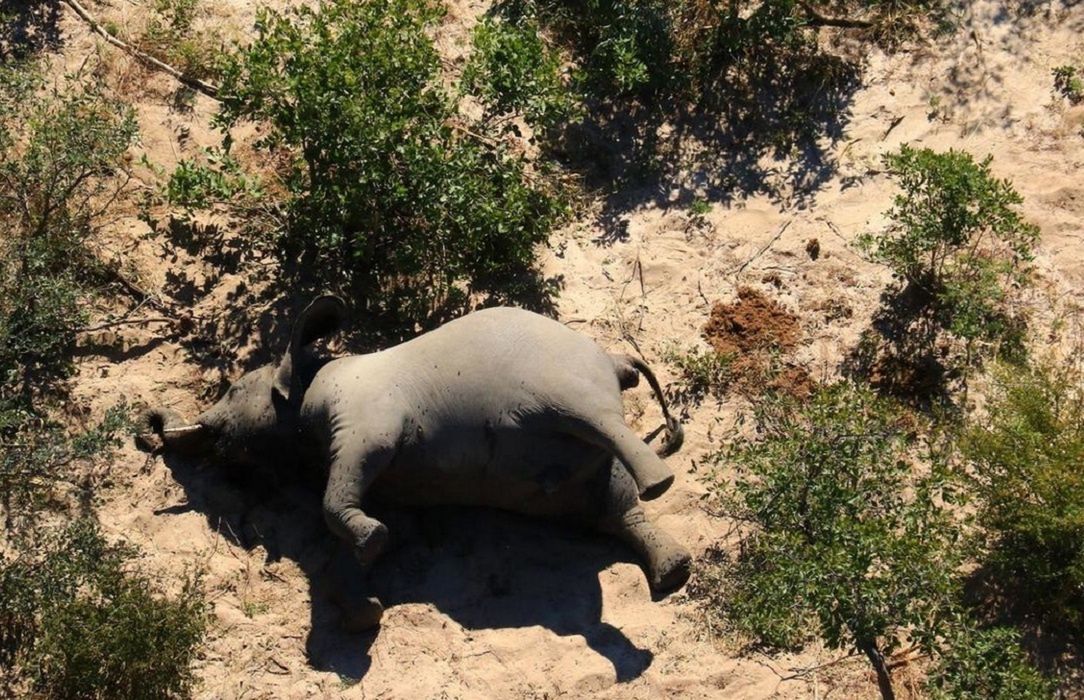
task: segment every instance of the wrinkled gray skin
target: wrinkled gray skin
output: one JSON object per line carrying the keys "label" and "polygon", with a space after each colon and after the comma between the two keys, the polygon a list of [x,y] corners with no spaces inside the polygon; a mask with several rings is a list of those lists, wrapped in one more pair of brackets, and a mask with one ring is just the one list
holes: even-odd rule
{"label": "wrinkled gray skin", "polygon": [[[242,376],[217,404],[186,426],[165,410],[149,411],[147,420],[167,448],[195,454],[212,447],[215,460],[254,469],[286,461],[295,467],[314,462],[328,471],[323,507],[329,529],[351,544],[359,562],[368,567],[380,556],[389,538],[386,526],[361,510],[362,498],[371,492],[389,502],[416,505],[447,504],[486,506],[584,524],[618,536],[638,553],[652,589],[659,595],[679,588],[689,577],[689,552],[649,521],[638,500],[659,497],[673,481],[673,474],[654,451],[624,424],[621,391],[635,385],[643,372],[662,401],[657,381],[643,362],[629,356],[606,354],[594,341],[546,317],[511,307],[475,312],[389,350],[332,360],[317,358],[309,346],[338,329],[344,317],[344,302],[328,295],[314,301],[297,320],[288,352],[278,366],[266,366]],[[371,598],[365,610],[347,611],[347,626],[365,628],[378,624],[383,609]],[[663,454],[680,446],[681,428],[663,408],[668,432]]]}

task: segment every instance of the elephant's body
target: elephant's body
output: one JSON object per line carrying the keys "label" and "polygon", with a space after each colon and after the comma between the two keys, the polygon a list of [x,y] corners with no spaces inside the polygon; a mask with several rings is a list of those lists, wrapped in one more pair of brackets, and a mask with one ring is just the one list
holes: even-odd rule
{"label": "elephant's body", "polygon": [[375,446],[393,451],[390,459],[378,465],[380,473],[356,475],[388,500],[415,505],[451,504],[490,506],[534,515],[590,517],[591,480],[613,460],[610,451],[575,436],[580,426],[601,418],[622,422],[623,408],[613,359],[589,339],[548,318],[517,309],[501,308],[476,312],[389,350],[331,361],[320,370],[306,392],[302,410],[303,425],[329,448],[328,464],[344,453],[370,453]]}
{"label": "elephant's body", "polygon": [[[259,470],[273,464],[298,467],[313,458],[328,474],[322,507],[331,531],[351,544],[358,559],[367,566],[381,554],[389,537],[385,526],[362,510],[367,496],[374,493],[394,502],[418,505],[452,504],[486,506],[584,524],[618,535],[642,557],[653,591],[666,592],[683,584],[688,575],[689,553],[648,520],[638,500],[657,497],[668,488],[674,477],[658,455],[624,424],[621,392],[646,375],[662,405],[671,448],[680,445],[681,426],[667,413],[660,387],[646,364],[629,356],[608,354],[590,339],[546,317],[510,307],[478,311],[383,352],[323,361],[312,356],[312,342],[338,329],[345,307],[336,297],[322,297],[310,304],[295,326],[289,350],[279,365],[254,370],[237,381],[224,398],[188,426],[176,426],[171,414],[151,411],[151,423],[168,447],[185,448],[211,441],[219,459]],[[382,609],[375,599],[368,609],[348,615],[359,628],[377,623]]]}

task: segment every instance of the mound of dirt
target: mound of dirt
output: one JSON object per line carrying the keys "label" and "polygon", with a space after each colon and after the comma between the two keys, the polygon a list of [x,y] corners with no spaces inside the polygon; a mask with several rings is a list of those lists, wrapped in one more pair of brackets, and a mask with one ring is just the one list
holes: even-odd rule
{"label": "mound of dirt", "polygon": [[738,301],[729,304],[715,303],[709,319],[703,330],[704,337],[719,354],[734,355],[767,349],[790,350],[794,348],[802,332],[797,317],[775,301],[768,298],[761,292],[751,287],[743,286],[738,289]]}

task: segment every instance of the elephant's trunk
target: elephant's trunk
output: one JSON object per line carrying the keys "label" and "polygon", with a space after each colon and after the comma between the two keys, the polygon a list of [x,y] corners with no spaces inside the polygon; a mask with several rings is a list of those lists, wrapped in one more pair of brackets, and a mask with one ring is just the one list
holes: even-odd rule
{"label": "elephant's trunk", "polygon": [[136,445],[147,452],[158,452],[164,450],[169,450],[177,453],[190,455],[202,452],[209,446],[210,432],[207,426],[201,423],[186,424],[174,411],[163,408],[154,408],[146,411],[141,415],[137,423]]}

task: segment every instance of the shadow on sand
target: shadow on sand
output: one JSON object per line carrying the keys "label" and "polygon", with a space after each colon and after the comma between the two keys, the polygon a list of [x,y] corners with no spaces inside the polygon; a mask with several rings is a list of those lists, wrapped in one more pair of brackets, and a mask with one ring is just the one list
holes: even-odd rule
{"label": "shadow on sand", "polygon": [[349,633],[340,626],[340,605],[363,599],[365,593],[378,596],[387,609],[406,603],[429,603],[464,627],[472,630],[542,626],[561,636],[581,635],[589,647],[611,662],[618,682],[636,679],[652,663],[653,653],[635,646],[621,631],[601,620],[602,597],[598,573],[617,561],[633,561],[620,543],[578,530],[497,511],[448,507],[413,511],[366,506],[387,524],[394,540],[367,577],[346,546],[327,530],[320,508],[320,492],[315,484],[289,483],[255,490],[181,457],[165,456],[166,464],[186,492],[188,504],[156,512],[161,516],[195,510],[229,541],[248,550],[263,546],[269,563],[285,558],[296,562],[308,579],[311,607],[311,622],[306,647],[309,663],[318,670],[334,672],[345,678],[361,680],[372,665],[369,652],[380,632]]}

